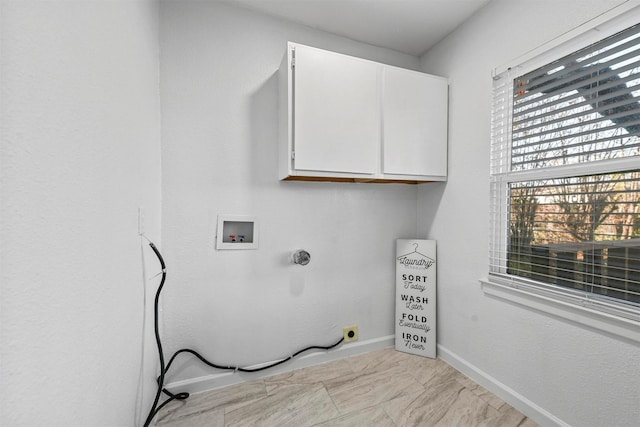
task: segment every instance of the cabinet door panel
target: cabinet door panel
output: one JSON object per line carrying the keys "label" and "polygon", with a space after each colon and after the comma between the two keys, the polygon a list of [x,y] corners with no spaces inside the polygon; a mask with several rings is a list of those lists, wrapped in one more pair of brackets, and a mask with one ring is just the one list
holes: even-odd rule
{"label": "cabinet door panel", "polygon": [[383,144],[383,172],[390,174],[431,175],[445,176],[447,172],[447,102],[448,92],[446,80],[437,77],[398,68],[390,67],[384,69],[383,109],[384,127]]}
{"label": "cabinet door panel", "polygon": [[378,167],[380,148],[380,104],[379,85],[380,67],[375,63],[298,45],[295,51],[294,86],[294,137],[293,148],[295,153],[294,164],[295,169],[304,170],[374,174]]}

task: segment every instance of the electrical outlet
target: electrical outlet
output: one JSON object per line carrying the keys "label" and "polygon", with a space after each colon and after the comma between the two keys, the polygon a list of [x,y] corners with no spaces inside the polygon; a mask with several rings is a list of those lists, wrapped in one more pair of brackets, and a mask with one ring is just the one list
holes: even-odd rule
{"label": "electrical outlet", "polygon": [[357,341],[358,339],[358,329],[357,325],[351,325],[353,326],[348,326],[343,328],[343,332],[344,342],[348,342]]}

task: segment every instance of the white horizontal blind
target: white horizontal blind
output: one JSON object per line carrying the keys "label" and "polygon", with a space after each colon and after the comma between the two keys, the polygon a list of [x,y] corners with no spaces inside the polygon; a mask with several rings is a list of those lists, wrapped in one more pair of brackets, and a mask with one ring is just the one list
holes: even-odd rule
{"label": "white horizontal blind", "polygon": [[491,162],[490,166],[491,176],[490,185],[491,189],[490,212],[490,255],[492,272],[506,272],[506,263],[501,261],[505,259],[506,243],[508,239],[507,212],[507,202],[508,198],[507,185],[505,180],[510,170],[510,148],[511,138],[512,98],[513,82],[509,70],[494,79],[491,131],[492,144],[491,149]]}
{"label": "white horizontal blind", "polygon": [[491,232],[490,273],[554,288],[564,288],[607,299],[640,306],[640,24],[516,78],[508,70],[495,78],[492,124],[491,179]]}
{"label": "white horizontal blind", "polygon": [[632,137],[640,134],[640,47],[640,24],[622,32],[515,79],[514,87],[512,170],[524,170],[637,155],[640,140]]}

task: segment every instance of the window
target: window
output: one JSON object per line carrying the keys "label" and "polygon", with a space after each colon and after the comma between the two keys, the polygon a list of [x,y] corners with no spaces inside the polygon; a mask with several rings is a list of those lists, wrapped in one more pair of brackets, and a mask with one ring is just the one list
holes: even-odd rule
{"label": "window", "polygon": [[492,122],[490,279],[501,280],[542,292],[553,298],[595,301],[595,305],[637,319],[640,312],[640,23],[522,75],[509,69],[494,78],[494,102]]}

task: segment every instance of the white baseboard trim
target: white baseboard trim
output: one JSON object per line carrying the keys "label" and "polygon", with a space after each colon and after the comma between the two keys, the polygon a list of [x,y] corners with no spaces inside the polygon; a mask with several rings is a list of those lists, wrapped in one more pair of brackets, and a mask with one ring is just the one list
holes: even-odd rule
{"label": "white baseboard trim", "polygon": [[455,368],[521,412],[535,421],[542,426],[565,427],[571,426],[536,404],[470,363],[453,352],[438,344],[437,346],[438,356]]}
{"label": "white baseboard trim", "polygon": [[224,372],[165,384],[167,389],[175,393],[179,392],[198,393],[212,390],[267,377],[274,375],[299,369],[369,352],[380,349],[395,346],[395,334],[374,339],[343,344],[336,348],[331,350],[311,352],[271,369],[252,373],[240,372]]}

